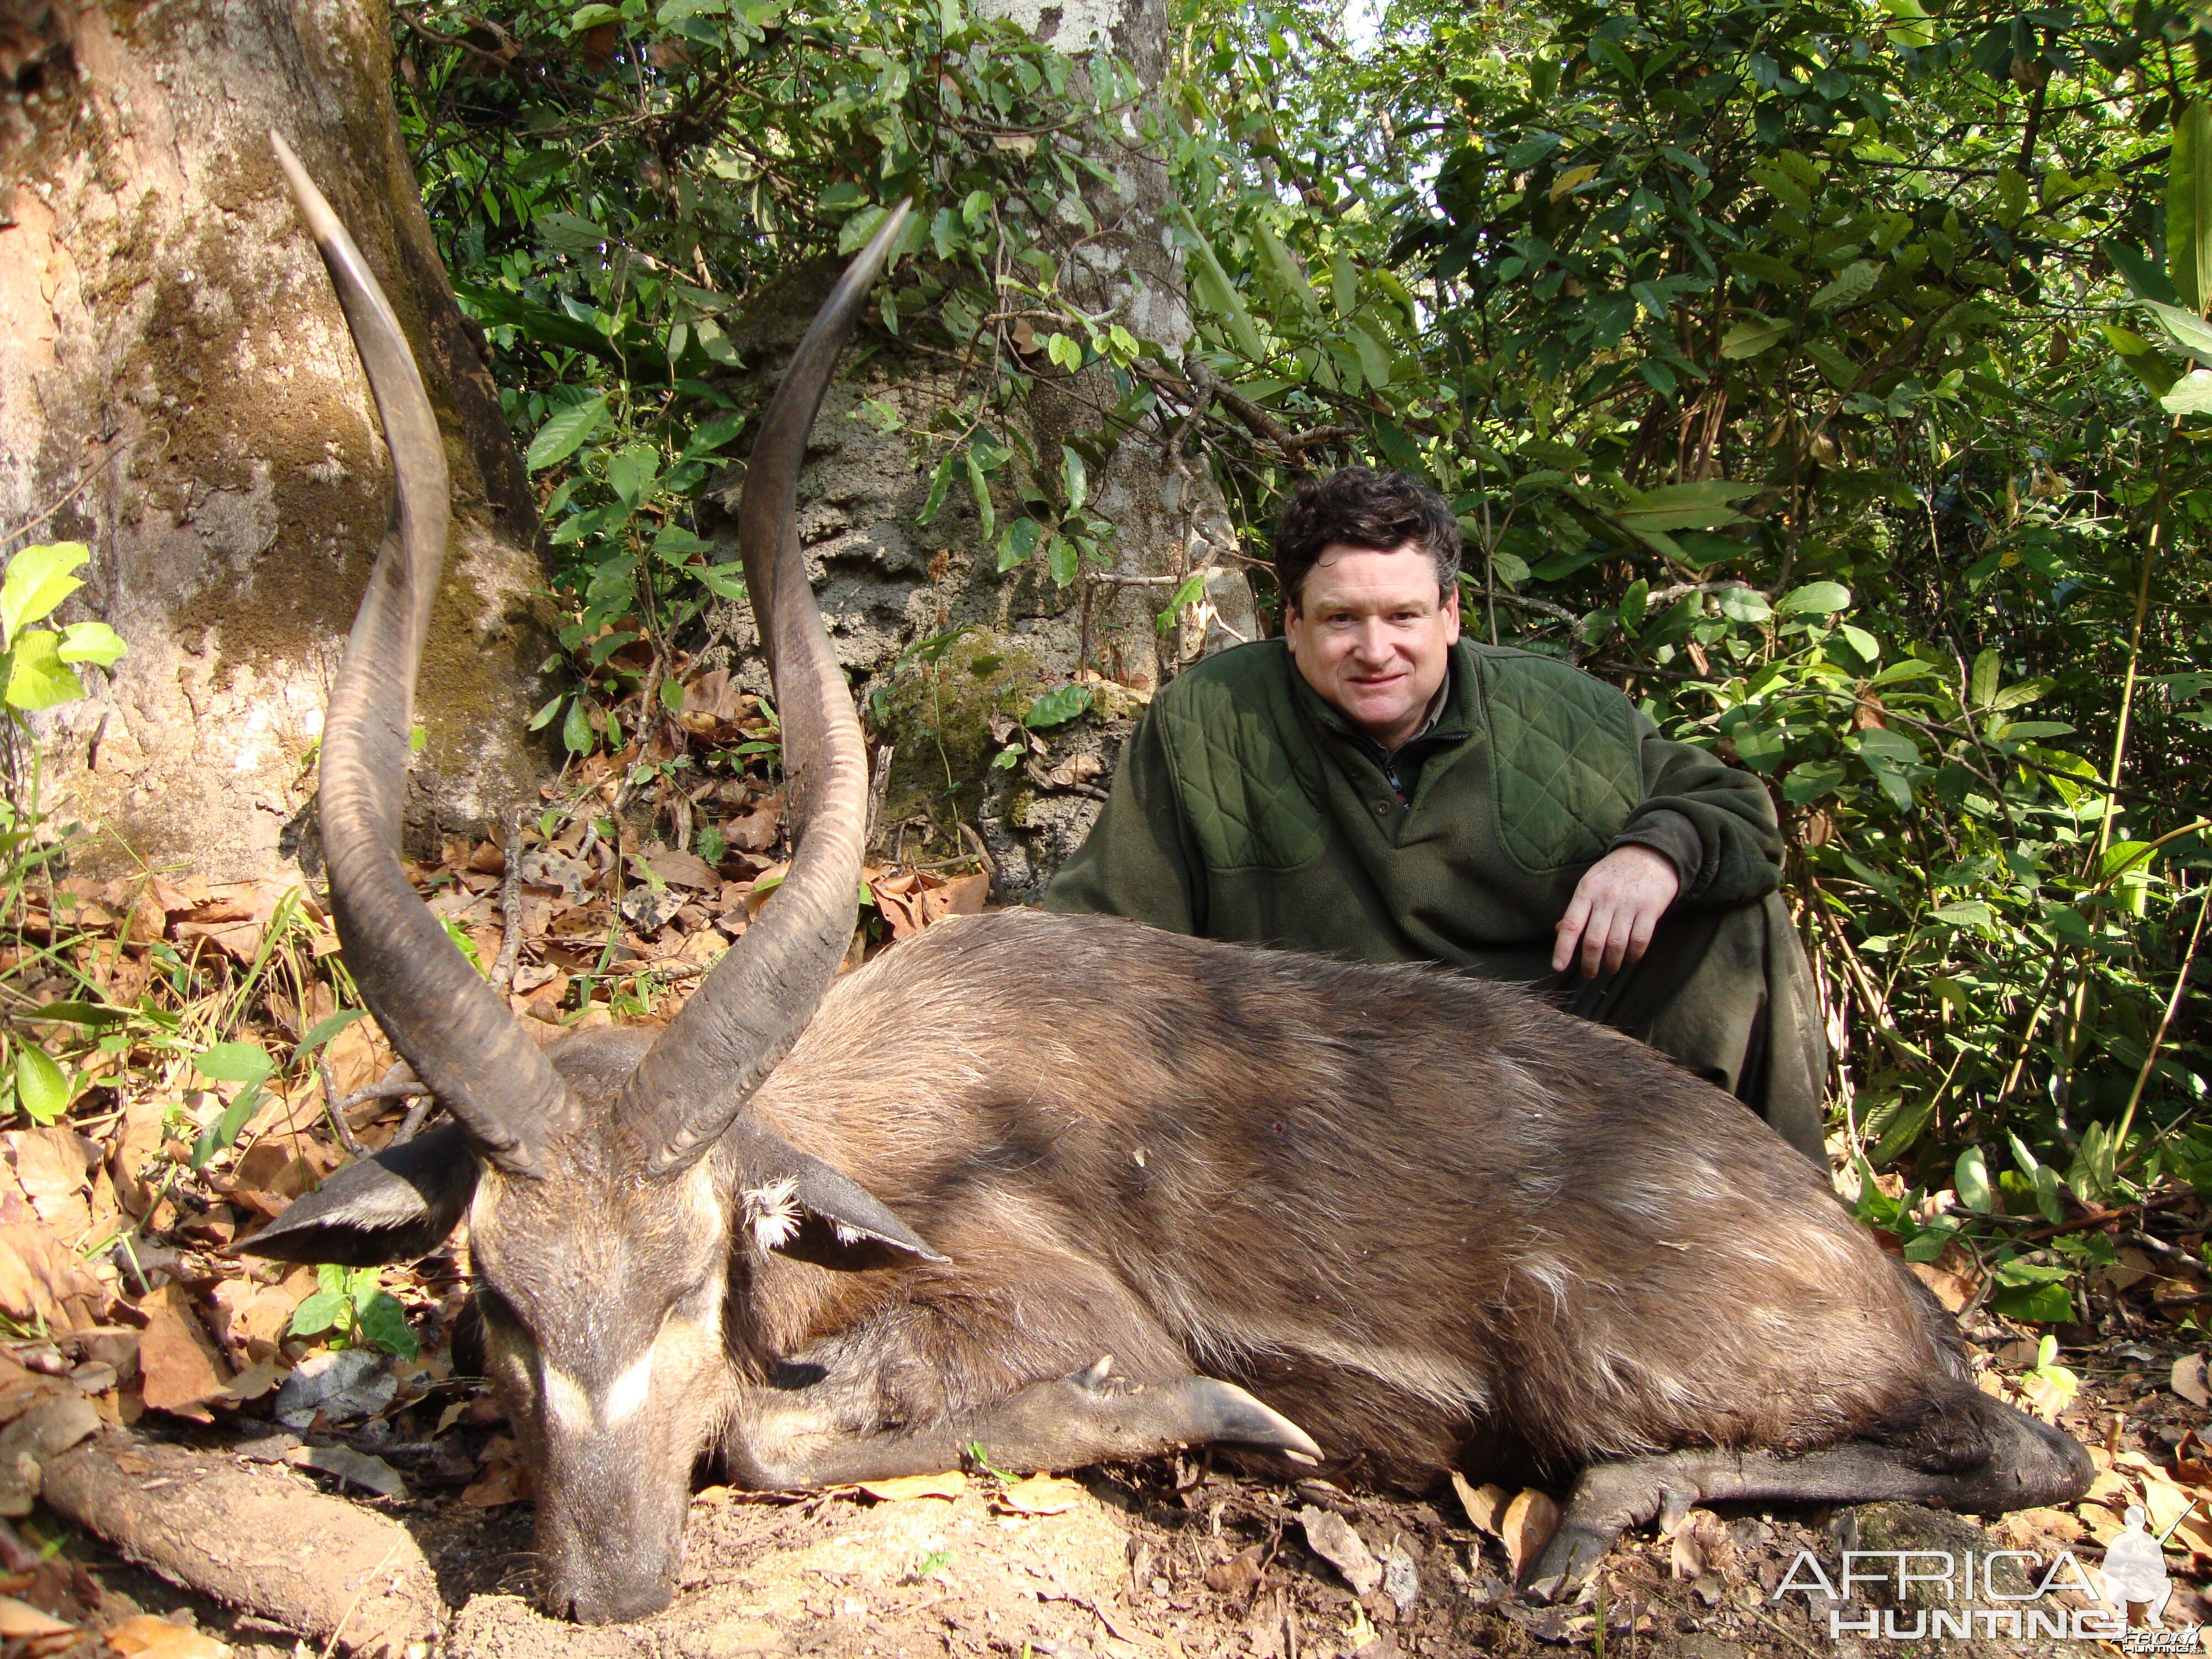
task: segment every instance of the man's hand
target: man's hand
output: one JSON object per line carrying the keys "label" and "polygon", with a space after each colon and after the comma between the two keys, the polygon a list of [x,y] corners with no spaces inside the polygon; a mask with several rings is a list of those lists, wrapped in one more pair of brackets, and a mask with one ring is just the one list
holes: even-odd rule
{"label": "man's hand", "polygon": [[1656,924],[1680,891],[1680,880],[1672,860],[1655,850],[1632,843],[1614,849],[1585,872],[1559,926],[1552,964],[1554,972],[1565,972],[1580,948],[1582,975],[1592,979],[1638,961],[1647,950]]}

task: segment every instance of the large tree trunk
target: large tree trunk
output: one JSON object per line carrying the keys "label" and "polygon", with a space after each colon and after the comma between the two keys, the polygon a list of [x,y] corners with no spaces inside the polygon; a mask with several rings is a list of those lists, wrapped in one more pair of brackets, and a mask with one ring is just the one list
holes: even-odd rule
{"label": "large tree trunk", "polygon": [[414,818],[451,824],[484,821],[531,787],[537,768],[521,733],[548,644],[531,595],[544,585],[533,504],[487,370],[438,260],[390,100],[391,52],[384,0],[220,0],[153,6],[102,0],[87,8],[0,3],[0,65],[34,95],[0,119],[0,160],[13,204],[0,234],[0,524],[14,532],[5,547],[68,538],[91,546],[88,585],[64,615],[104,617],[130,645],[111,676],[45,727],[46,805],[110,831],[97,860],[184,859],[211,876],[264,872],[299,853],[325,692],[386,520],[390,476],[373,405],[329,283],[285,193],[265,136],[272,126],[288,137],[353,231],[408,331],[445,426],[456,499],[452,550],[416,706],[427,736]]}
{"label": "large tree trunk", "polygon": [[[1098,511],[1116,526],[1115,568],[1083,579],[1084,628],[1093,665],[1133,689],[1150,690],[1199,654],[1256,635],[1251,592],[1238,568],[1221,559],[1237,547],[1224,502],[1204,459],[1176,455],[1176,421],[1159,417],[1121,443],[1095,491]],[[1111,147],[1094,157],[1115,179],[1115,189],[1091,184],[1085,194],[1106,234],[1091,242],[1061,276],[1073,297],[1093,315],[1109,312],[1135,335],[1164,347],[1169,362],[1180,362],[1195,338],[1182,255],[1167,234],[1176,206],[1165,156],[1130,145]],[[977,9],[1019,23],[1035,37],[1079,60],[1096,41],[1126,60],[1157,99],[1168,74],[1169,21],[1165,0],[1085,0],[1068,6],[1042,0],[981,0]],[[1030,403],[1039,453],[1048,456],[1061,433],[1097,428],[1115,400],[1109,374],[1098,368],[1070,381],[1041,380]],[[1209,570],[1206,608],[1182,629],[1161,632],[1153,620],[1182,579],[1201,568]],[[1137,118],[1165,116],[1157,105]]]}

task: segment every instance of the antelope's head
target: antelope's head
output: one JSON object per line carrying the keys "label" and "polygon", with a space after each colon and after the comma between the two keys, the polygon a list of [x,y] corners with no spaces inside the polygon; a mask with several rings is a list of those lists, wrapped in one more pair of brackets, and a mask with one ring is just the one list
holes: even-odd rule
{"label": "antelope's head", "polygon": [[780,892],[659,1036],[603,1030],[540,1048],[445,936],[398,862],[414,686],[447,536],[449,484],[440,430],[403,331],[355,243],[280,137],[277,155],[336,288],[371,385],[394,465],[394,510],[343,658],[324,726],[319,805],[335,920],[352,975],[390,1041],[452,1114],[452,1124],[345,1169],[242,1247],[282,1259],[362,1264],[420,1256],[465,1218],[485,1320],[489,1367],[536,1475],[542,1600],[549,1611],[592,1622],[644,1616],[671,1598],[693,1463],[713,1438],[728,1383],[720,1318],[729,1281],[732,1194],[769,1188],[852,1237],[928,1257],[928,1247],[854,1183],[751,1123],[744,1105],[805,1026],[844,953],[854,922],[867,793],[862,735],[804,570],[794,521],[795,483],[806,437],[845,337],[907,216],[902,205],[845,272],[804,338],[763,420],[743,491],[739,550],[776,690],[798,844]]}

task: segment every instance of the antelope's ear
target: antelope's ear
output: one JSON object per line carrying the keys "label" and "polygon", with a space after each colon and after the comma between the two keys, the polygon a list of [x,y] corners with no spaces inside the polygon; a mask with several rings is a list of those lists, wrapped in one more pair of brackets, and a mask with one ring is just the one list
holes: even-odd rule
{"label": "antelope's ear", "polygon": [[337,1171],[317,1190],[299,1199],[261,1231],[232,1247],[234,1251],[290,1261],[361,1267],[415,1260],[436,1249],[464,1217],[479,1173],[477,1157],[461,1126],[449,1122],[393,1148],[364,1158]]}
{"label": "antelope's ear", "polygon": [[787,1149],[787,1159],[771,1179],[750,1182],[741,1193],[743,1219],[757,1243],[822,1266],[850,1269],[893,1264],[899,1257],[938,1261],[945,1260],[865,1188],[819,1159]]}

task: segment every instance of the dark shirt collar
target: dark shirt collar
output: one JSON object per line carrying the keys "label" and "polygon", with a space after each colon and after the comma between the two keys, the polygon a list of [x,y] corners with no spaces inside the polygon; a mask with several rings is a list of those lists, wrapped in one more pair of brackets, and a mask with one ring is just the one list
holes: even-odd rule
{"label": "dark shirt collar", "polygon": [[1313,689],[1285,648],[1283,661],[1293,684],[1294,695],[1322,727],[1371,762],[1389,782],[1401,801],[1410,801],[1426,760],[1443,748],[1465,741],[1473,733],[1473,710],[1468,704],[1474,672],[1462,646],[1454,646],[1448,658],[1446,675],[1419,731],[1395,750],[1388,750]]}

